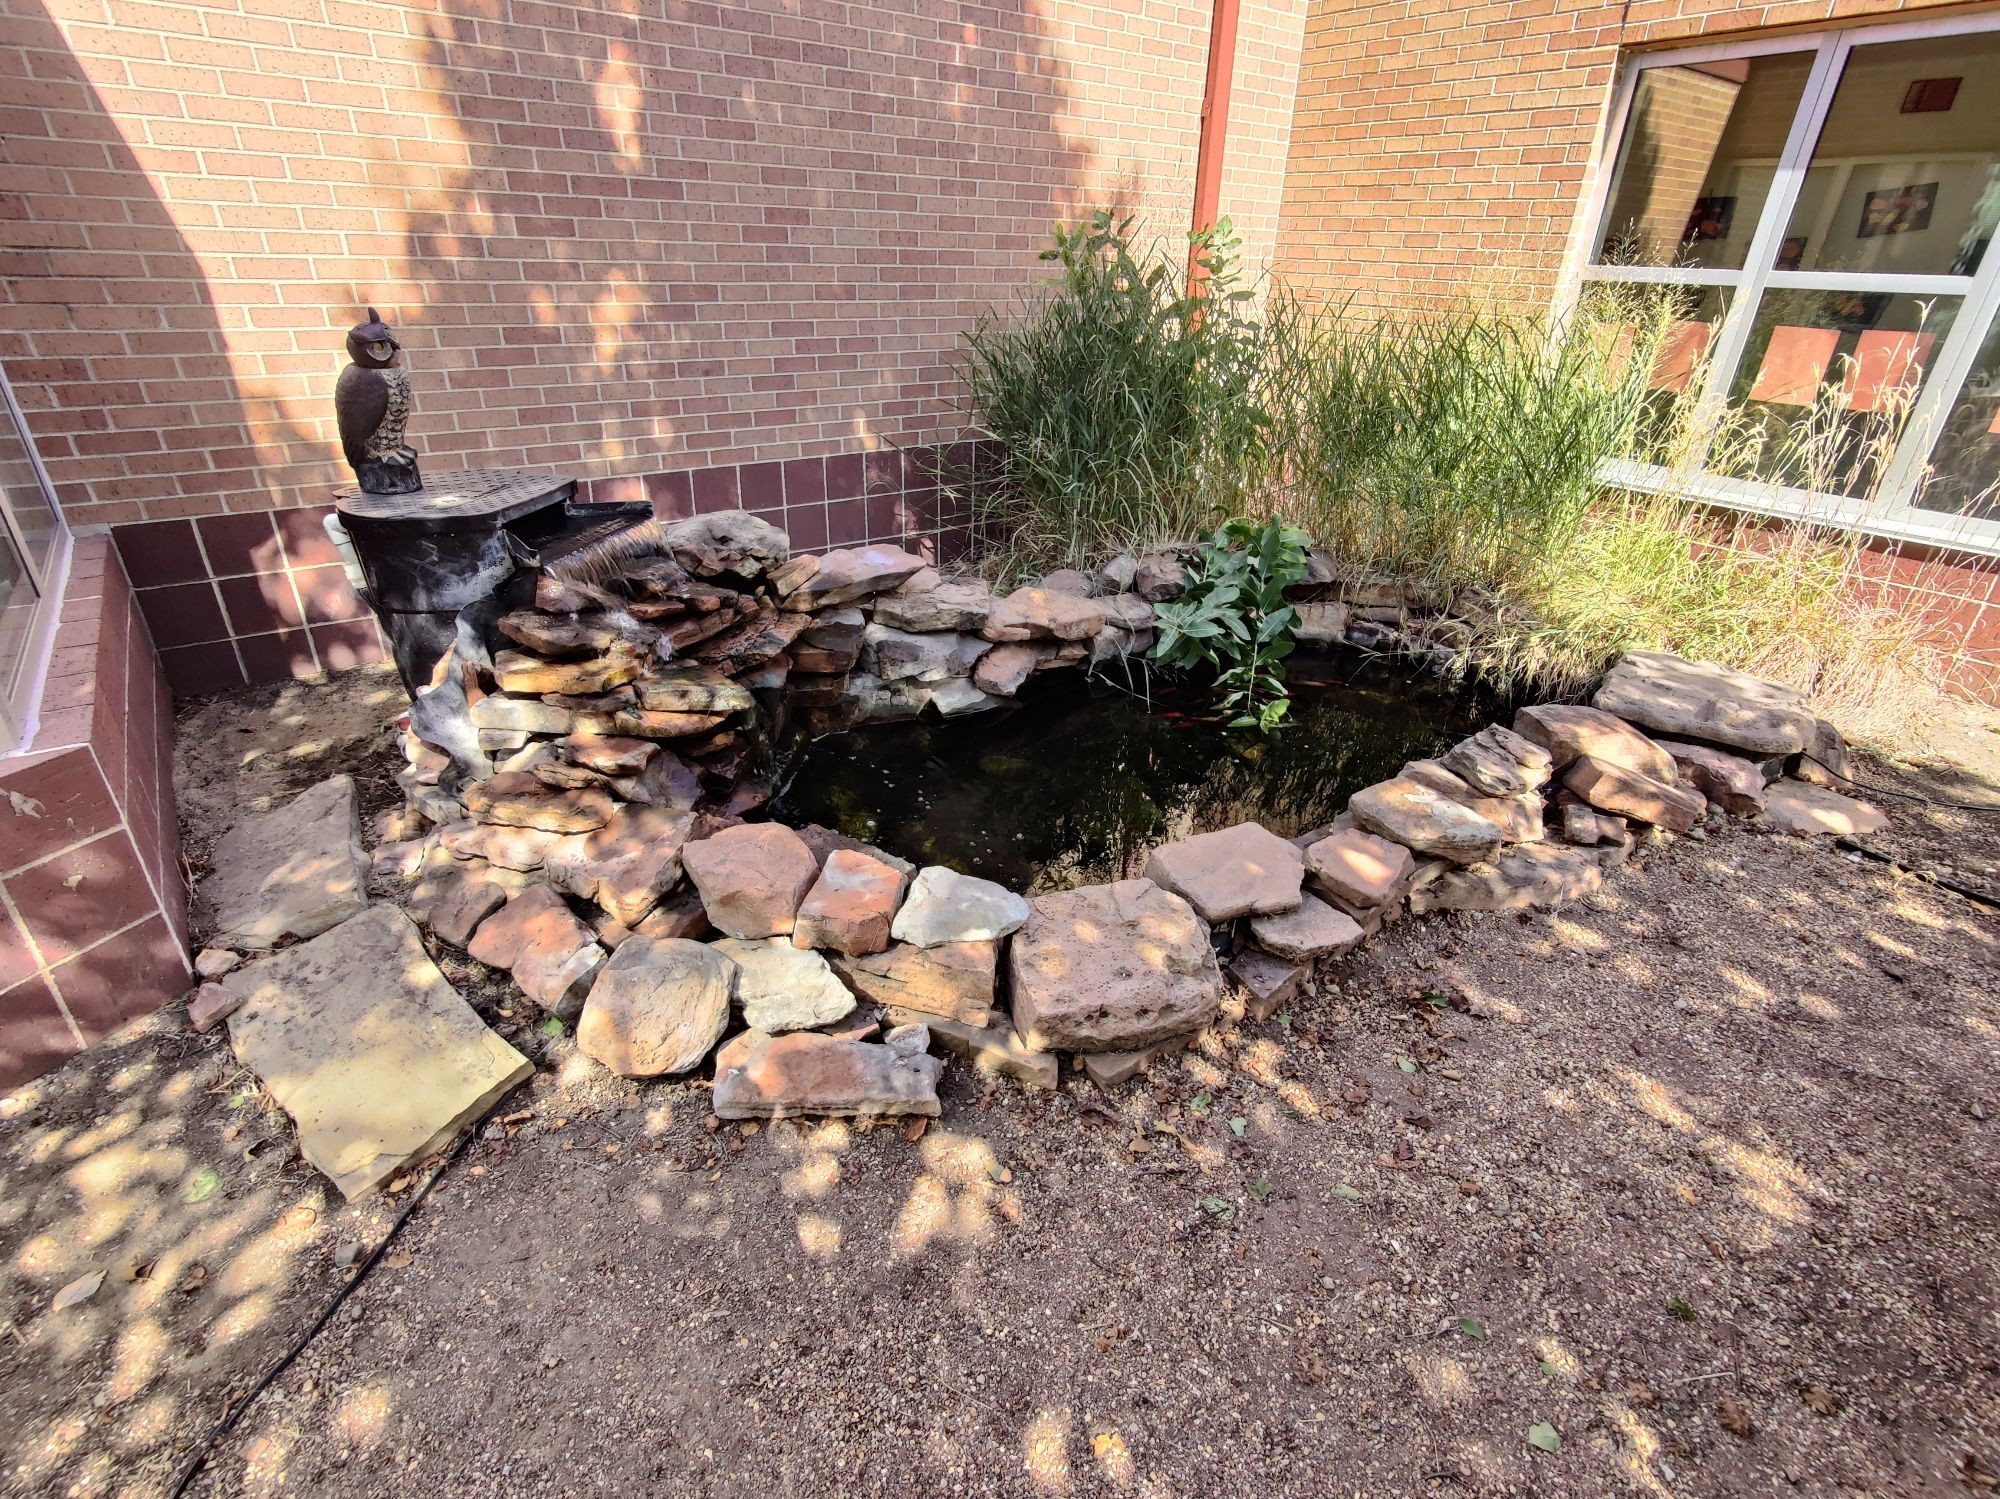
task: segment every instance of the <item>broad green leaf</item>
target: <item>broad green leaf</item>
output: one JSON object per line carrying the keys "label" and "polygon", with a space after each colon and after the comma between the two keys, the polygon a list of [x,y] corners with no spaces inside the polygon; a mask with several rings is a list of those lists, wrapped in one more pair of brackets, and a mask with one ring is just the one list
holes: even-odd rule
{"label": "broad green leaf", "polygon": [[223,1182],[220,1172],[211,1167],[202,1167],[194,1173],[183,1193],[183,1202],[191,1205],[203,1202],[216,1195],[221,1189]]}
{"label": "broad green leaf", "polygon": [[1357,1189],[1347,1184],[1343,1183],[1338,1185],[1333,1189],[1336,1196],[1351,1202],[1357,1202],[1363,1200],[1363,1194]]}
{"label": "broad green leaf", "polygon": [[1527,1434],[1527,1444],[1539,1450],[1550,1453],[1559,1452],[1561,1445],[1561,1437],[1554,1427],[1545,1422],[1532,1425]]}
{"label": "broad green leaf", "polygon": [[1240,1139],[1245,1135],[1247,1124],[1247,1119],[1240,1115],[1231,1117],[1228,1122],[1232,1134]]}
{"label": "broad green leaf", "polygon": [[1485,1341],[1489,1336],[1485,1328],[1477,1321],[1469,1317],[1459,1317],[1456,1322],[1458,1330],[1465,1335],[1476,1340]]}
{"label": "broad green leaf", "polygon": [[1261,1202],[1269,1198],[1275,1190],[1267,1176],[1261,1176],[1248,1187],[1249,1196]]}

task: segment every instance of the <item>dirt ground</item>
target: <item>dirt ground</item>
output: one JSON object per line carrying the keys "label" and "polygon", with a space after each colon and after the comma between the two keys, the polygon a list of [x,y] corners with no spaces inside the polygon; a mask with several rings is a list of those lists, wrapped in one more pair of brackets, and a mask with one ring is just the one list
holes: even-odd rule
{"label": "dirt ground", "polygon": [[[462,959],[446,971],[543,1069],[441,1181],[342,1309],[218,1447],[189,1492],[234,1495],[1549,1495],[1976,1495],[2000,1472],[2000,929],[1993,910],[1856,852],[1741,829],[1645,854],[1594,897],[1554,916],[1408,920],[1326,974],[1319,993],[1105,1096],[1075,1075],[1053,1096],[947,1069],[945,1116],[924,1132],[811,1123],[713,1129],[703,1081],[634,1085],[603,1075]],[[161,1495],[202,1434],[311,1323],[416,1188],[353,1209],[331,1199],[221,1038],[194,1036],[174,1008],[0,1103],[0,1475],[13,1494]],[[357,678],[199,707],[182,724],[192,862],[240,807],[385,747],[394,683]],[[1888,802],[1897,820],[1879,846],[1958,885],[1993,886],[2000,818]],[[2000,805],[1993,733],[1969,726],[1959,766],[1866,767],[1881,786]],[[58,1289],[102,1268],[90,1299],[55,1310]],[[325,751],[288,753],[303,728]]]}

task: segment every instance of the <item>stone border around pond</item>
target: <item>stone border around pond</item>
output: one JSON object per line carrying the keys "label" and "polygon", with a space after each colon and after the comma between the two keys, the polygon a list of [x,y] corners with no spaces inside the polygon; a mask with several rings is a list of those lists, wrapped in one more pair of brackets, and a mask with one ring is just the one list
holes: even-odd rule
{"label": "stone border around pond", "polygon": [[[1249,822],[1154,848],[1142,877],[1028,897],[939,866],[922,868],[826,829],[745,821],[769,796],[754,770],[760,739],[798,713],[809,730],[995,706],[1039,671],[1106,663],[1150,644],[1153,604],[1177,595],[1186,577],[1173,554],[1121,559],[1094,576],[1065,571],[999,597],[977,579],[945,579],[912,554],[880,545],[793,559],[783,533],[739,511],[662,526],[536,581],[533,604],[492,611],[494,639],[448,656],[404,738],[406,809],[385,819],[370,863],[433,938],[511,975],[528,999],[575,1029],[580,1051],[623,1077],[684,1076],[715,1060],[714,1110],[721,1118],[938,1115],[939,1050],[1031,1087],[1056,1088],[1066,1053],[1101,1087],[1116,1087],[1218,1021],[1232,986],[1250,1019],[1268,1018],[1298,997],[1315,964],[1345,955],[1406,914],[1551,909],[1592,892],[1643,843],[1716,831],[1735,816],[1805,835],[1871,832],[1881,814],[1820,784],[1850,771],[1842,738],[1789,688],[1657,653],[1628,652],[1587,705],[1535,705],[1357,794],[1332,825],[1289,840]],[[285,911],[313,889],[364,884],[350,788],[246,823],[237,847],[264,849],[269,867],[234,870],[233,883]],[[1300,609],[1309,642],[1422,643],[1399,585],[1340,583],[1318,562]],[[211,951],[189,1013],[197,1028],[256,1022],[268,1052],[271,1014],[299,1008],[266,965]],[[445,1105],[400,1124],[425,1149],[469,1116]],[[287,974],[344,951],[340,925],[286,952]],[[423,1152],[379,1140],[361,1189]],[[366,1072],[322,1026],[315,1065]],[[313,1159],[314,1121],[295,1113]]]}

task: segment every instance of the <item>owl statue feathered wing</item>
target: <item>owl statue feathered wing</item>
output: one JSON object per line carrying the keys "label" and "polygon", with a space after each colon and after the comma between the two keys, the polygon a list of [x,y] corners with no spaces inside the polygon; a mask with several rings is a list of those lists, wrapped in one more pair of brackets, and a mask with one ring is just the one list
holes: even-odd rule
{"label": "owl statue feathered wing", "polygon": [[335,398],[337,424],[343,451],[363,493],[382,495],[409,494],[423,488],[416,451],[405,443],[405,429],[413,401],[409,371],[396,365],[401,346],[373,308],[369,308],[367,321],[349,330],[345,341],[351,362],[338,379]]}

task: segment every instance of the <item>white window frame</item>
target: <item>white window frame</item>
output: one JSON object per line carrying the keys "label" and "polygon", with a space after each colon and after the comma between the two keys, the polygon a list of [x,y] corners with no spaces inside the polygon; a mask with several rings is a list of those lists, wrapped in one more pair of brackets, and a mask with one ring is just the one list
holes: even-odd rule
{"label": "white window frame", "polygon": [[[2000,554],[2000,522],[1917,508],[1911,503],[1941,430],[1938,418],[1958,396],[2000,308],[2000,238],[1991,244],[1974,276],[1772,270],[1777,243],[1789,224],[1810,160],[1849,55],[1858,46],[2000,32],[2000,13],[1771,35],[1725,43],[1634,53],[1624,58],[1558,301],[1559,310],[1573,307],[1586,286],[1599,282],[1727,288],[1728,306],[1713,342],[1700,404],[1713,412],[1725,403],[1747,344],[1756,309],[1766,289],[1880,292],[1958,297],[1960,305],[1906,424],[1904,437],[1872,500],[1624,460],[1608,463],[1601,477],[1610,485],[1645,492],[1673,491],[1730,508],[1845,526],[1873,535],[1979,553]],[[1813,52],[1814,59],[1742,270],[1593,264],[1638,84],[1650,69],[1800,52]]]}
{"label": "white window frame", "polygon": [[30,429],[5,373],[0,368],[0,420],[11,419],[34,476],[56,521],[55,543],[40,562],[32,555],[5,492],[0,492],[0,535],[13,544],[37,597],[25,631],[22,656],[10,672],[7,663],[0,662],[0,757],[26,748],[39,729],[39,705],[50,662],[74,542],[51,481],[35,447]]}

